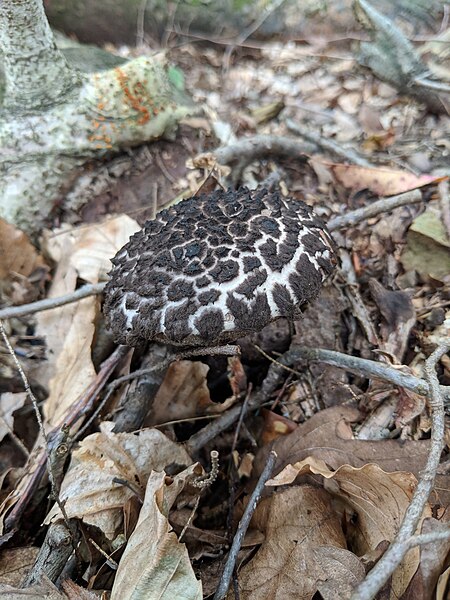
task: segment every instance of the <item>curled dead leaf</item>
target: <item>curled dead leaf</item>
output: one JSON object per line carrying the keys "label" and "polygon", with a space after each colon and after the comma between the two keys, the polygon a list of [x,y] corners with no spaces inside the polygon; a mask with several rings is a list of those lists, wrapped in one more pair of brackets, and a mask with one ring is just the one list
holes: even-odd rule
{"label": "curled dead leaf", "polygon": [[324,166],[332,173],[337,182],[341,183],[344,187],[349,188],[354,192],[367,189],[380,196],[389,196],[399,194],[428,185],[440,182],[446,178],[425,174],[417,176],[409,172],[387,168],[377,168],[363,167],[351,164],[340,164],[327,161],[315,157],[309,160],[315,169],[315,164]]}
{"label": "curled dead leaf", "polygon": [[110,600],[129,600],[136,598],[143,600],[202,600],[202,584],[195,577],[185,545],[179,542],[176,535],[171,529],[167,516],[171,506],[182,489],[188,477],[194,475],[192,466],[175,477],[169,487],[165,482],[165,473],[152,473],[148,480],[144,501],[136,527],[129,541],[119,564]]}
{"label": "curled dead leaf", "polygon": [[[185,465],[191,464],[192,460],[184,449],[156,429],[143,429],[138,434],[130,433],[113,433],[114,423],[101,423],[100,432],[86,437],[72,456],[72,463],[63,481],[60,494],[61,500],[65,502],[65,509],[69,518],[76,517],[101,529],[108,538],[113,539],[122,527],[124,507],[131,496],[136,495],[143,497],[148,478],[152,471],[162,471],[170,464]],[[46,517],[46,524],[62,517],[56,505]]]}
{"label": "curled dead leaf", "polygon": [[[372,552],[385,540],[391,542],[394,538],[412,497],[417,481],[412,474],[403,472],[387,473],[375,464],[367,464],[360,468],[344,465],[333,471],[320,459],[309,457],[304,460],[287,466],[276,476],[267,482],[267,486],[285,485],[293,482],[298,475],[309,473],[321,475],[325,479],[324,487],[343,504],[343,517],[347,517],[346,535],[348,543],[358,557]],[[392,585],[393,598],[400,598],[406,590],[420,563],[420,550],[416,548],[407,553],[402,562],[393,574]],[[420,522],[419,528],[425,518],[431,516],[431,507],[427,505]]]}
{"label": "curled dead leaf", "polygon": [[[325,490],[308,486],[295,486],[279,492],[261,501],[252,519],[252,526],[264,532],[265,540],[253,559],[240,570],[238,579],[241,600],[311,600],[317,592],[326,594],[322,597],[329,597],[326,590],[339,589],[341,598],[349,597],[351,590],[364,576],[364,569],[359,559],[346,549],[345,538],[342,531],[339,517],[333,509],[331,496]],[[229,593],[228,599],[233,598],[233,594]]]}

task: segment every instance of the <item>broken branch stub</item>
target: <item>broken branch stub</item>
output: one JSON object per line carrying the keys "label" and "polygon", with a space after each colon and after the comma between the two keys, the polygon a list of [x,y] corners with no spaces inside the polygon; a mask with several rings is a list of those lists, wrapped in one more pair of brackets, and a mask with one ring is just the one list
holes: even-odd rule
{"label": "broken branch stub", "polygon": [[438,114],[446,112],[446,106],[438,94],[421,86],[416,81],[427,74],[427,67],[422,61],[411,43],[399,28],[387,17],[378,11],[366,0],[354,0],[353,6],[356,19],[371,35],[373,41],[361,43],[360,48],[359,62],[371,70],[377,78],[389,84],[403,94],[425,104],[430,112]]}

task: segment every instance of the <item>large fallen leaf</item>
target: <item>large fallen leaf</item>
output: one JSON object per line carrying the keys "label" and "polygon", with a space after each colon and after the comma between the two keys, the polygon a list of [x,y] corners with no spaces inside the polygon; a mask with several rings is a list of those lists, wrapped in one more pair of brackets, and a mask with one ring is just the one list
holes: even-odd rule
{"label": "large fallen leaf", "polygon": [[[101,529],[108,538],[114,538],[122,526],[124,506],[133,495],[138,494],[143,498],[146,484],[151,471],[162,471],[171,464],[186,465],[192,464],[192,460],[183,447],[170,440],[157,429],[143,429],[138,434],[130,433],[113,433],[113,423],[102,423],[100,433],[92,434],[84,439],[77,450],[73,452],[71,466],[62,483],[60,497],[65,502],[65,509],[69,518],[76,517]],[[48,523],[60,517],[59,509],[55,505],[44,522]]]}
{"label": "large fallen leaf", "polygon": [[[384,471],[396,471],[400,470],[410,472],[417,476],[425,465],[429,449],[429,440],[418,441],[390,440],[364,441],[353,438],[350,422],[357,420],[359,415],[358,410],[349,406],[337,406],[318,412],[307,421],[299,425],[295,431],[274,441],[273,449],[279,454],[273,473],[277,474],[286,464],[301,461],[310,456],[321,459],[331,468],[336,469],[345,464],[360,467],[367,463],[377,463]],[[254,476],[258,477],[265,465],[268,449],[263,447],[257,454],[254,464]]]}
{"label": "large fallen leaf", "polygon": [[445,178],[425,174],[418,176],[408,172],[404,171],[386,168],[372,168],[349,164],[337,164],[314,157],[310,161],[313,167],[315,163],[326,167],[334,176],[337,181],[354,192],[367,189],[381,196],[389,196],[399,194],[434,183],[437,183]]}
{"label": "large fallen leaf", "polygon": [[[240,570],[238,579],[241,600],[309,600],[318,592],[326,599],[349,597],[352,589],[364,576],[364,569],[358,558],[346,549],[346,542],[342,531],[339,517],[332,507],[332,498],[325,490],[308,486],[289,488],[263,500],[257,508],[252,520],[252,526],[264,532],[265,540],[254,558]],[[234,596],[231,591],[227,599],[232,600]],[[336,596],[337,589],[340,595]]]}
{"label": "large fallen leaf", "polygon": [[[39,313],[38,318],[37,334],[46,338],[47,360],[45,367],[35,374],[43,384],[49,386],[49,396],[45,403],[44,408],[47,421],[50,425],[56,425],[64,415],[69,407],[83,392],[96,375],[91,356],[91,346],[95,331],[95,320],[98,313],[99,306],[97,297],[88,297],[78,302]],[[105,278],[110,265],[109,259],[127,242],[129,238],[139,227],[136,222],[124,215],[96,225],[48,233],[44,244],[47,252],[58,265],[48,297],[55,297],[75,291],[78,279],[82,279],[90,283],[96,283]]]}
{"label": "large fallen leaf", "polygon": [[20,586],[20,584],[33,565],[40,548],[32,546],[25,546],[27,547],[15,548],[3,548],[0,557],[0,584],[7,584],[13,586]]}
{"label": "large fallen leaf", "polygon": [[198,361],[192,361],[185,360],[173,362],[169,367],[154,400],[149,420],[145,424],[152,425],[160,424],[169,421],[188,418],[204,414],[206,409],[214,404],[211,400],[206,378],[210,367]]}
{"label": "large fallen leaf", "polygon": [[16,273],[27,277],[37,268],[45,265],[44,261],[30,241],[25,233],[0,218],[0,280],[6,279],[10,273]]}
{"label": "large fallen leaf", "polygon": [[[374,464],[368,464],[360,468],[344,465],[333,472],[322,460],[308,457],[304,460],[287,466],[275,477],[267,482],[267,486],[285,485],[293,482],[298,475],[310,473],[320,475],[333,484],[327,486],[332,494],[344,504],[343,515],[349,515],[346,531],[347,540],[358,557],[372,552],[383,542],[393,540],[409,504],[417,482],[412,474],[404,472],[387,473]],[[420,548],[414,548],[408,552],[402,562],[393,574],[391,599],[401,598],[420,564]],[[418,530],[424,518],[431,516],[431,508],[427,506],[422,515]]]}
{"label": "large fallen leaf", "polygon": [[176,534],[172,531],[168,521],[168,512],[188,477],[194,473],[192,467],[175,477],[170,485],[165,484],[165,473],[152,473],[148,480],[144,501],[135,530],[132,534],[119,564],[112,591],[111,600],[192,600],[202,600],[202,583],[196,579],[189,558],[186,546],[178,541]]}
{"label": "large fallen leaf", "polygon": [[450,272],[450,241],[445,230],[442,217],[439,210],[434,207],[428,207],[426,211],[415,219],[411,225],[407,237],[407,243],[401,255],[401,262],[406,270],[415,270],[425,279],[431,277],[439,281],[449,276]]}

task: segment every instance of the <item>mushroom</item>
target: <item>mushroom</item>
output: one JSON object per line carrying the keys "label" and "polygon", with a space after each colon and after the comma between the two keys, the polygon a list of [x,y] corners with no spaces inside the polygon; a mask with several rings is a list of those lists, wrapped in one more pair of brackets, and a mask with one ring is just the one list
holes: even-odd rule
{"label": "mushroom", "polygon": [[105,292],[104,310],[106,321],[118,343],[134,346],[147,339],[177,346],[209,346],[227,343],[260,330],[274,320],[283,317],[293,320],[300,316],[302,306],[317,296],[325,279],[333,272],[336,262],[332,238],[321,221],[305,203],[265,189],[250,190],[243,188],[192,197],[160,212],[155,219],[147,222],[112,259],[113,266]]}

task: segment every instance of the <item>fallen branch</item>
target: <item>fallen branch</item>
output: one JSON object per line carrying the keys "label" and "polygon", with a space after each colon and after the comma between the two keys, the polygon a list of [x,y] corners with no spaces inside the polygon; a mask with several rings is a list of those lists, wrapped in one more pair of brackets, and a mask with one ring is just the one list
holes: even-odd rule
{"label": "fallen branch", "polygon": [[81,300],[86,297],[102,293],[106,283],[102,283],[85,285],[75,291],[59,297],[45,299],[30,303],[17,306],[0,309],[0,319],[5,320],[5,319],[16,318],[42,311],[51,309]]}
{"label": "fallen branch", "polygon": [[295,122],[291,119],[286,119],[286,125],[290,131],[298,135],[322,149],[348,162],[364,167],[374,167],[371,163],[359,155],[352,148],[344,148],[334,141],[330,139],[325,138],[318,134],[308,130]]}
{"label": "fallen branch", "polygon": [[[379,379],[428,397],[430,393],[428,382],[380,362],[364,359],[325,349],[303,348],[295,347],[276,359],[273,359],[267,375],[261,387],[252,394],[247,406],[247,411],[243,410],[240,405],[233,407],[190,437],[185,446],[189,454],[193,455],[218,435],[233,425],[243,413],[254,410],[262,406],[281,383],[284,371],[289,371],[292,366],[301,359],[318,361],[339,368],[344,369],[365,377]],[[450,403],[450,386],[440,386],[441,395]]]}
{"label": "fallen branch", "polygon": [[179,120],[193,111],[193,107],[172,84],[163,62],[155,57],[141,56],[124,63],[120,58],[116,67],[86,74],[70,66],[56,45],[45,14],[42,0],[1,0],[0,5],[0,50],[4,55],[5,89],[2,100],[3,108],[0,117],[0,186],[1,192],[0,217],[31,233],[38,232],[66,190],[67,183],[77,176],[80,168],[87,162],[160,137],[173,131]]}
{"label": "fallen branch", "polygon": [[[391,367],[383,363],[348,355],[338,352],[325,349],[303,348],[296,348],[285,354],[291,354],[290,359],[293,362],[301,358],[309,360],[315,360],[333,366],[344,369],[365,377],[379,379],[400,387],[404,388],[424,396],[431,397],[430,386],[428,382],[413,375],[401,371],[397,368]],[[440,386],[440,392],[446,401],[450,401],[450,386]]]}
{"label": "fallen branch", "polygon": [[359,60],[360,64],[369,68],[377,78],[388,83],[401,93],[426,105],[432,113],[446,113],[445,104],[434,90],[428,89],[416,83],[417,79],[423,80],[427,72],[427,67],[422,61],[411,43],[399,28],[387,17],[379,12],[366,0],[355,0],[353,4],[356,17],[363,27],[371,33],[373,40],[369,43],[361,43]]}
{"label": "fallen branch", "polygon": [[444,82],[440,81],[435,81],[425,78],[415,78],[414,83],[418,85],[432,90],[438,92],[450,94],[450,85]]}
{"label": "fallen branch", "polygon": [[214,600],[222,600],[225,596],[228,590],[236,563],[238,553],[254,512],[261,496],[265,484],[270,477],[278,454],[274,451],[270,451],[266,464],[256,485],[248,501],[246,508],[238,526],[218,587],[214,596]]}
{"label": "fallen branch", "polygon": [[303,142],[290,137],[266,135],[257,135],[251,137],[239,139],[236,143],[230,145],[218,147],[213,153],[219,163],[226,165],[237,163],[242,164],[248,164],[258,159],[264,159],[277,157],[302,159],[306,161],[308,157],[307,155],[317,150],[317,145]]}
{"label": "fallen branch", "polygon": [[444,445],[445,424],[444,402],[436,371],[436,366],[441,357],[450,350],[450,344],[444,344],[435,350],[425,363],[425,374],[429,390],[429,404],[431,415],[431,446],[426,466],[420,477],[410,504],[405,514],[396,537],[382,557],[368,574],[362,583],[357,586],[351,596],[351,600],[372,600],[387,581],[403,559],[409,548],[410,540],[415,532],[427,501],[432,490]]}
{"label": "fallen branch", "polygon": [[402,206],[418,203],[423,199],[420,190],[414,190],[402,194],[377,200],[369,205],[355,210],[341,216],[333,217],[327,224],[329,230],[334,231],[354,226],[362,221],[391,211]]}

